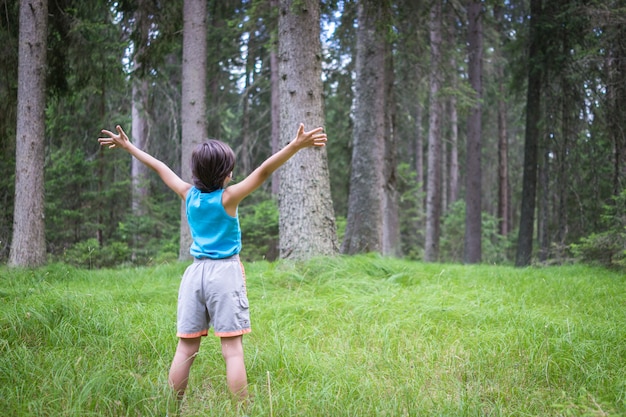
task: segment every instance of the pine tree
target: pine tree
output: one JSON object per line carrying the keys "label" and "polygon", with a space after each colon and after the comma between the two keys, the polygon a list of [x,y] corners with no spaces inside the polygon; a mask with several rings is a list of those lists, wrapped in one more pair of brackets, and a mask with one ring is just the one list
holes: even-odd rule
{"label": "pine tree", "polygon": [[[281,146],[292,140],[299,123],[303,123],[308,129],[324,125],[321,72],[320,17],[319,1],[311,0],[281,0],[279,12],[279,36],[280,112]],[[330,191],[327,156],[325,148],[301,150],[280,169],[279,214],[279,249],[281,258],[302,259],[320,255],[332,255],[338,252],[335,220]]]}
{"label": "pine tree", "polygon": [[48,6],[47,1],[37,0],[21,0],[20,5],[18,83],[18,101],[16,143],[15,202],[12,245],[10,252],[9,265],[33,267],[43,265],[46,260],[45,225],[44,216],[44,173],[45,141],[45,90]]}

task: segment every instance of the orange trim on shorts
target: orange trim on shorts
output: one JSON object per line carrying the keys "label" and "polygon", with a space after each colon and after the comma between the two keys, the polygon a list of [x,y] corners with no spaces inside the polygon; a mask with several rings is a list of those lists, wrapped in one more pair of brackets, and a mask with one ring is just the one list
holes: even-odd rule
{"label": "orange trim on shorts", "polygon": [[206,336],[208,335],[208,330],[206,329],[203,330],[198,332],[192,333],[177,333],[177,337],[182,338],[194,338]]}
{"label": "orange trim on shorts", "polygon": [[246,294],[247,296],[247,283],[245,269],[243,264],[240,260],[240,266],[242,273],[244,288]]}
{"label": "orange trim on shorts", "polygon": [[232,337],[239,336],[245,334],[247,334],[251,332],[250,328],[246,329],[242,329],[230,332],[217,332],[216,331],[215,336],[220,337]]}

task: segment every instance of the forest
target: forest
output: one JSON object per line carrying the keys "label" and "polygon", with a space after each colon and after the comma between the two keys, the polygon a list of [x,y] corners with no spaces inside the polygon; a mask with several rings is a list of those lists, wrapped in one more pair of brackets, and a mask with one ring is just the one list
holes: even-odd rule
{"label": "forest", "polygon": [[90,267],[155,263],[188,255],[188,233],[178,197],[125,153],[98,147],[100,131],[122,125],[136,144],[188,179],[190,146],[210,136],[225,141],[236,151],[235,181],[243,178],[270,155],[291,140],[300,121],[308,128],[323,126],[329,140],[323,152],[307,152],[286,166],[240,206],[244,260],[303,258],[320,255],[371,253],[424,261],[527,265],[584,261],[619,268],[626,268],[626,4],[625,0],[227,0],[53,0],[0,0],[0,201],[0,262],[16,266],[37,266],[54,260]]}

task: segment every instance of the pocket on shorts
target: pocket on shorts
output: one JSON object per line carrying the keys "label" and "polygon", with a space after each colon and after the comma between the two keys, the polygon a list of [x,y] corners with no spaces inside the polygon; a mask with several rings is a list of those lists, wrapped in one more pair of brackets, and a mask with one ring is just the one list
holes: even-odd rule
{"label": "pocket on shorts", "polygon": [[237,297],[238,299],[239,304],[241,308],[248,309],[249,307],[249,302],[247,296],[245,292],[239,292]]}

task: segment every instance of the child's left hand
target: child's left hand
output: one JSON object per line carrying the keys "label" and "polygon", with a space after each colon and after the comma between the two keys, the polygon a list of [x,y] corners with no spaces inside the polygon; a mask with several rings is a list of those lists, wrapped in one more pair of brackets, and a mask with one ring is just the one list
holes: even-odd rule
{"label": "child's left hand", "polygon": [[130,142],[126,134],[119,124],[116,127],[118,134],[112,132],[107,130],[102,130],[101,132],[109,137],[104,137],[98,138],[98,142],[99,142],[101,146],[108,146],[109,148],[113,148],[118,147],[123,149],[127,149],[130,143]]}
{"label": "child's left hand", "polygon": [[299,126],[296,137],[292,143],[299,149],[312,146],[322,147],[326,145],[327,139],[327,135],[323,131],[323,127],[319,127],[310,131],[306,132],[304,130],[304,125],[301,123]]}

